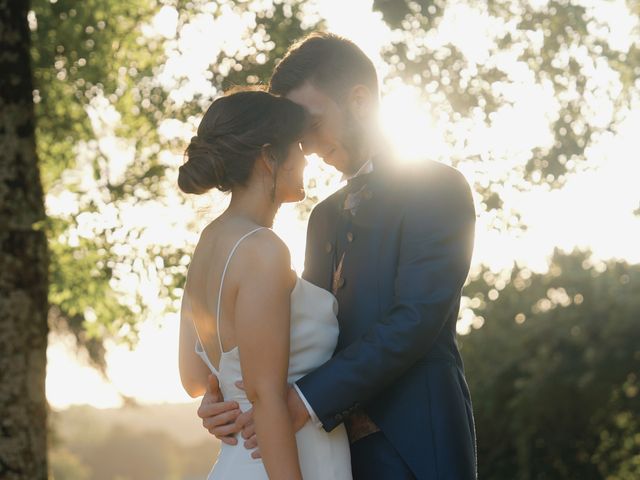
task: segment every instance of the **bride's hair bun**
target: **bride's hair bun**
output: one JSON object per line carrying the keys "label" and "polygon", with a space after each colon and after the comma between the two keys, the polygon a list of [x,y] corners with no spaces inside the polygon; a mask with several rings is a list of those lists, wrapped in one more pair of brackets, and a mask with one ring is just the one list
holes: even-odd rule
{"label": "bride's hair bun", "polygon": [[223,191],[230,191],[236,186],[246,185],[264,144],[271,144],[271,152],[279,165],[286,159],[289,146],[300,138],[307,124],[307,117],[303,108],[291,101],[259,90],[242,90],[234,89],[233,93],[218,98],[211,104],[199,125],[197,135],[192,138],[185,152],[186,162],[179,167],[178,186],[185,193],[201,194],[213,188]]}
{"label": "bride's hair bun", "polygon": [[185,193],[202,194],[214,187],[225,192],[229,188],[225,183],[225,171],[224,162],[216,148],[215,143],[204,140],[197,136],[193,136],[186,150],[185,154],[187,161],[179,167],[178,184],[179,188]]}

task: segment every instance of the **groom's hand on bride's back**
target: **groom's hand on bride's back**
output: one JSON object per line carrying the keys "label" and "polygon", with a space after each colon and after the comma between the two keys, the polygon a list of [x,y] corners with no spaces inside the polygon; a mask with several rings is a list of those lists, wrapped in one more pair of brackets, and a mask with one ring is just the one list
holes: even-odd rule
{"label": "groom's hand on bride's back", "polygon": [[223,442],[230,445],[238,444],[235,434],[241,431],[244,425],[242,413],[237,402],[233,401],[225,402],[219,387],[218,379],[215,375],[209,374],[207,388],[197,412],[202,421],[203,427]]}
{"label": "groom's hand on bride's back", "polygon": [[[260,453],[257,447],[257,441],[253,419],[253,410],[251,409],[243,413],[239,408],[238,403],[233,401],[225,402],[219,387],[218,378],[210,373],[207,388],[197,412],[198,416],[202,419],[204,428],[223,442],[230,445],[237,445],[236,433],[242,432],[245,448],[253,451],[251,457],[260,459]],[[307,422],[309,415],[294,389],[290,388],[288,402],[290,412],[292,416],[294,430],[297,431]],[[245,389],[242,381],[235,383],[239,389]]]}

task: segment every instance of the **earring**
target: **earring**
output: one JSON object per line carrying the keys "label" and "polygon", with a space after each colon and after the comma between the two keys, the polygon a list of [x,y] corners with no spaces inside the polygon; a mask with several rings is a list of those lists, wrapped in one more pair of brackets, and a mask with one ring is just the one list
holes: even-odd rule
{"label": "earring", "polygon": [[277,166],[274,158],[274,163],[275,169],[274,167],[273,183],[271,191],[271,199],[275,204],[276,197],[277,177]]}

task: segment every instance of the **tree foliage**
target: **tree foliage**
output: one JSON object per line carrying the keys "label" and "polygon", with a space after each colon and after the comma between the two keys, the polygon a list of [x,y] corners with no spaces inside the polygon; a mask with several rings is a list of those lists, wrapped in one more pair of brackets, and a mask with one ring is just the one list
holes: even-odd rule
{"label": "tree foliage", "polygon": [[[174,187],[168,180],[163,153],[181,151],[185,138],[162,136],[160,128],[167,119],[192,126],[215,95],[233,85],[266,83],[274,66],[289,45],[313,28],[322,28],[322,20],[312,15],[307,1],[279,0],[260,2],[194,1],[172,3],[117,1],[91,1],[79,9],[75,2],[37,0],[33,6],[33,47],[38,123],[38,150],[42,158],[45,190],[53,194],[68,190],[78,210],[50,216],[49,238],[56,252],[51,268],[56,281],[51,296],[55,318],[63,319],[90,350],[95,361],[101,365],[101,339],[117,335],[132,343],[136,336],[136,320],[145,316],[145,301],[135,295],[122,305],[122,293],[116,287],[127,273],[144,280],[144,266],[134,261],[141,257],[166,266],[156,272],[163,286],[159,292],[172,305],[185,272],[182,249],[163,244],[132,252],[127,246],[145,233],[139,227],[122,234],[118,211],[156,201]],[[494,26],[485,56],[470,58],[452,38],[444,42],[433,40],[446,25],[447,14],[460,6],[447,0],[382,2],[373,2],[394,34],[384,54],[391,70],[388,80],[398,77],[419,87],[439,118],[448,118],[450,144],[465,144],[458,126],[470,123],[491,125],[494,113],[514,102],[509,90],[525,79],[552,91],[557,103],[551,123],[552,142],[525,147],[514,168],[492,173],[473,186],[483,197],[483,210],[502,210],[501,187],[507,176],[523,178],[516,188],[542,183],[558,188],[569,174],[584,166],[585,152],[597,137],[613,131],[637,91],[640,72],[638,43],[611,45],[605,31],[610,25],[597,17],[597,11],[576,1],[556,0],[541,4],[500,0],[464,3],[464,7],[488,16]],[[208,58],[202,72],[203,87],[184,93],[184,86],[194,81],[186,72],[169,74],[171,62],[190,59],[182,42],[205,17],[216,41],[206,47]],[[163,36],[149,28],[164,5],[177,8],[176,33]],[[452,148],[450,161],[491,161],[487,152]],[[116,216],[112,223],[95,226],[85,242],[77,238],[88,218]],[[240,45],[230,44],[220,22],[232,17],[243,26],[229,33]],[[597,99],[611,113],[603,119],[591,106]],[[114,159],[109,147],[118,144],[125,159]],[[109,127],[108,115],[116,116],[116,127]],[[124,274],[118,265],[131,265]],[[608,76],[605,83],[597,79],[600,74]]]}
{"label": "tree foliage", "polygon": [[[147,304],[135,287],[150,281],[148,271],[151,267],[167,309],[174,309],[186,270],[184,250],[170,244],[170,238],[132,248],[146,234],[144,226],[124,226],[125,213],[135,208],[153,207],[175,188],[166,175],[168,164],[161,154],[179,152],[184,146],[184,139],[164,136],[160,132],[163,120],[193,122],[218,92],[234,84],[267,83],[272,67],[288,46],[288,40],[304,34],[300,2],[275,2],[255,12],[243,34],[244,47],[235,51],[215,50],[205,75],[210,88],[186,98],[173,96],[189,78],[180,75],[167,85],[161,83],[169,54],[177,54],[179,35],[164,37],[153,30],[152,24],[162,5],[155,1],[88,1],[81,6],[70,0],[35,0],[31,16],[38,150],[41,157],[45,192],[67,204],[48,214],[47,233],[52,252],[50,301],[53,324],[56,328],[69,328],[88,351],[95,366],[104,372],[104,340],[111,337],[133,345],[137,338],[137,327],[148,312]],[[178,30],[183,33],[193,19],[208,15],[213,21],[229,11],[242,15],[248,7],[229,2],[182,2],[175,5],[180,11]]]}
{"label": "tree foliage", "polygon": [[[394,31],[394,40],[385,55],[394,72],[422,89],[425,99],[432,104],[437,116],[444,116],[451,127],[450,143],[466,143],[455,131],[456,127],[467,123],[492,125],[498,110],[514,106],[513,92],[519,85],[530,84],[550,91],[556,103],[550,122],[550,140],[525,147],[514,171],[501,171],[474,187],[482,193],[487,209],[500,209],[500,187],[513,172],[525,180],[519,187],[543,184],[556,188],[562,186],[569,175],[587,168],[588,149],[604,136],[612,134],[638,97],[640,82],[640,44],[638,40],[638,2],[629,2],[629,15],[635,18],[635,26],[625,41],[613,41],[610,34],[622,25],[599,15],[598,2],[590,4],[575,0],[551,0],[547,2],[524,2],[512,0],[471,1],[459,3],[445,0],[405,1],[375,0],[374,5]],[[487,42],[486,55],[467,55],[457,37],[438,40],[439,32],[445,25],[449,13],[464,14],[464,9],[472,10],[486,17],[491,30],[485,31],[482,40]],[[475,159],[485,162],[493,161],[501,152],[478,152],[463,147],[451,158],[454,163]],[[473,24],[469,31],[458,35],[473,35]]]}
{"label": "tree foliage", "polygon": [[[160,149],[156,123],[162,118],[162,105],[167,93],[154,84],[154,76],[163,57],[160,42],[142,35],[141,27],[159,8],[155,2],[90,1],[86,2],[35,0],[30,20],[32,29],[32,57],[34,72],[37,125],[36,137],[45,191],[49,194],[64,194],[69,212],[49,214],[47,232],[52,255],[50,300],[54,325],[63,320],[88,349],[96,365],[104,369],[102,339],[121,330],[124,324],[135,325],[139,313],[122,304],[112,286],[115,265],[131,259],[117,253],[117,247],[128,239],[117,239],[118,223],[96,222],[92,232],[79,232],[81,219],[105,214],[110,206],[141,201],[156,193],[157,180],[162,171],[157,160]],[[111,160],[104,147],[115,138],[121,138],[133,148],[132,162],[119,179],[109,171]],[[119,128],[112,132],[103,130],[98,110],[108,108],[121,118]]]}
{"label": "tree foliage", "polygon": [[469,335],[462,338],[462,350],[473,401],[478,439],[480,477],[495,479],[589,478],[630,479],[640,476],[640,437],[638,431],[640,380],[640,330],[637,325],[640,318],[640,266],[611,261],[593,263],[587,253],[562,254],[556,251],[548,273],[536,274],[524,267],[515,267],[508,277],[486,270],[466,287],[467,304],[476,314],[475,327]]}

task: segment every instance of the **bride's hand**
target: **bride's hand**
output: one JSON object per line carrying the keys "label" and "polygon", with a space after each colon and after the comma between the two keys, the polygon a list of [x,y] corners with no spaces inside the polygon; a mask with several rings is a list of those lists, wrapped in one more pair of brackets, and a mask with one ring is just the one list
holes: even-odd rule
{"label": "bride's hand", "polygon": [[225,444],[234,445],[238,443],[235,434],[242,430],[242,426],[237,421],[241,413],[238,403],[233,401],[225,402],[221,393],[217,377],[211,373],[208,378],[207,390],[201,401],[200,406],[197,411],[198,416],[202,419],[203,427]]}

